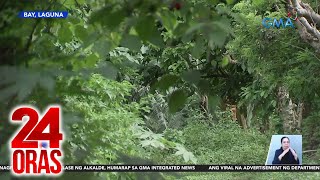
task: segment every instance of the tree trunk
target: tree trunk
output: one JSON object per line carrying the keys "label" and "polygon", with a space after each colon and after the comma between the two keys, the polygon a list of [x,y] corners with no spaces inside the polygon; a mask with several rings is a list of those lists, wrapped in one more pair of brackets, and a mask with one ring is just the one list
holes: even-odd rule
{"label": "tree trunk", "polygon": [[199,106],[201,111],[206,115],[204,116],[208,116],[208,96],[206,94],[202,94],[204,95],[201,95],[201,99],[200,104]]}
{"label": "tree trunk", "polygon": [[301,131],[301,127],[303,110],[303,106],[304,106],[302,102],[300,102],[297,104],[293,103],[292,99],[290,98],[289,93],[286,87],[282,86],[278,88],[278,106],[279,104],[278,110],[283,121],[283,128],[284,134],[291,134],[300,133]]}
{"label": "tree trunk", "polygon": [[242,129],[247,129],[248,128],[247,125],[246,119],[242,113],[240,116],[240,120],[241,126],[244,128]]}

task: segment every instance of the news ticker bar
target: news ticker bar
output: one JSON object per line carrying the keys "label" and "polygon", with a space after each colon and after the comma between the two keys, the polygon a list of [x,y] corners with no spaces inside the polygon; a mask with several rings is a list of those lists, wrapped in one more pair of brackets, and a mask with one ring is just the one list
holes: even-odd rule
{"label": "news ticker bar", "polygon": [[[320,172],[320,165],[260,165],[64,165],[64,171],[67,172],[283,172],[287,171],[302,172]],[[0,165],[0,172],[7,172],[11,170],[11,166],[7,165]]]}

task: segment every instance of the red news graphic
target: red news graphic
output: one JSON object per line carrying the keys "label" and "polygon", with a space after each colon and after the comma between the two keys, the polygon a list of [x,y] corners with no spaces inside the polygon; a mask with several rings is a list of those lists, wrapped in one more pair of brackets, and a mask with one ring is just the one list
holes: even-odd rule
{"label": "red news graphic", "polygon": [[56,176],[61,174],[63,171],[63,165],[62,163],[63,153],[61,148],[64,134],[61,128],[62,119],[61,116],[61,107],[57,105],[50,106],[45,110],[43,115],[40,115],[39,110],[32,106],[24,105],[25,106],[20,106],[13,109],[10,115],[10,121],[13,123],[19,123],[23,125],[18,129],[9,142],[9,146],[11,151],[11,172],[15,175],[19,176],[24,175],[29,175],[33,176],[42,175]]}

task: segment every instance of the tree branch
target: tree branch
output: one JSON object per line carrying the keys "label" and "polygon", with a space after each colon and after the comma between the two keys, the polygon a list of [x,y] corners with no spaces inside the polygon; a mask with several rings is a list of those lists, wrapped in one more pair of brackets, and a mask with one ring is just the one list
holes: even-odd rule
{"label": "tree branch", "polygon": [[233,59],[231,55],[228,54],[227,57],[229,61],[230,64],[239,64],[239,62],[237,60]]}
{"label": "tree branch", "polygon": [[[37,19],[36,23],[34,25],[30,34],[29,35],[25,48],[25,53],[28,53],[29,49],[30,49],[33,37],[34,31],[35,33],[36,28],[40,22],[40,19]],[[27,69],[28,66],[28,60],[25,60],[25,65]]]}
{"label": "tree branch", "polygon": [[320,33],[316,28],[311,26],[310,23],[305,19],[307,18],[301,17],[299,20],[303,25],[306,29],[308,33],[309,33],[311,34],[319,40],[320,40]]}
{"label": "tree branch", "polygon": [[[38,25],[40,24],[41,20],[42,19],[37,19],[33,27],[31,32],[30,33],[28,38],[27,43],[24,50],[25,53],[28,53],[29,49],[30,49],[33,37],[33,35]],[[48,10],[54,5],[54,1],[51,1],[49,5],[46,9],[47,10]],[[28,67],[28,60],[25,60],[25,65],[27,69]]]}
{"label": "tree branch", "polygon": [[287,2],[289,7],[288,11],[293,14],[297,13],[299,18],[298,18],[296,25],[301,38],[307,43],[311,45],[316,51],[318,53],[320,53],[320,33],[316,27],[317,24],[320,25],[320,15],[316,13],[315,12],[308,4],[303,3],[302,4],[300,0],[291,0]]}
{"label": "tree branch", "polygon": [[313,21],[313,23],[318,24],[320,25],[320,15],[315,12],[311,7],[311,6],[302,2],[299,5],[298,3],[297,9],[296,9],[299,16],[302,16],[306,18],[310,21]]}

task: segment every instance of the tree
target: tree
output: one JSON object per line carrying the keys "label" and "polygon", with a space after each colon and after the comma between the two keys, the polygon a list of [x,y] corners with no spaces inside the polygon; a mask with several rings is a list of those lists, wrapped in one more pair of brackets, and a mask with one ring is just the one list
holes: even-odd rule
{"label": "tree", "polygon": [[313,10],[313,9],[310,5],[310,4],[302,2],[301,0],[290,0],[287,4],[287,9],[291,14],[299,16],[298,17],[297,22],[296,24],[299,31],[300,36],[302,39],[304,41],[311,45],[315,50],[318,54],[320,49],[319,43],[320,37],[320,33],[318,29],[320,20],[320,16],[318,13],[318,7],[316,7],[317,11]]}

